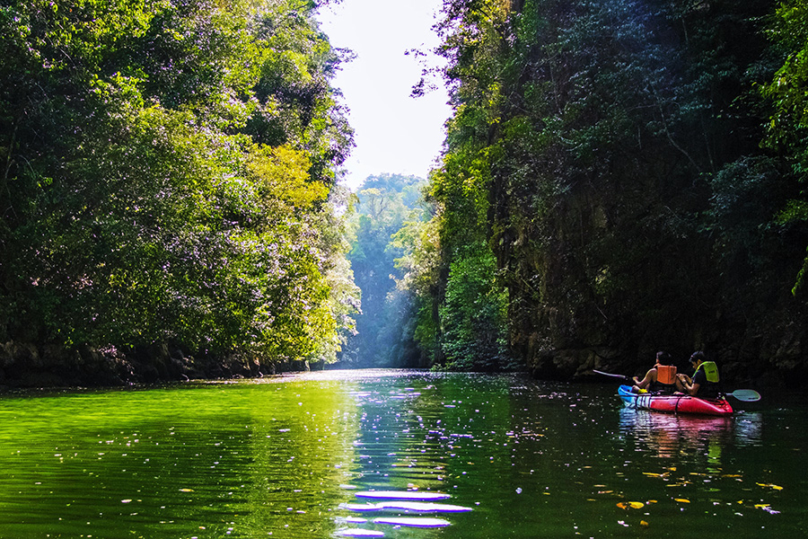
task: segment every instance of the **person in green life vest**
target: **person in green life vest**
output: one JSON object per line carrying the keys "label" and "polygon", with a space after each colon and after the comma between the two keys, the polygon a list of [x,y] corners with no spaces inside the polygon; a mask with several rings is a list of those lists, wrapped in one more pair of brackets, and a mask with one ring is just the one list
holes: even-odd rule
{"label": "person in green life vest", "polygon": [[715,398],[719,396],[720,392],[720,379],[717,364],[712,361],[707,361],[703,352],[698,351],[691,354],[690,361],[695,370],[694,374],[692,378],[684,374],[677,375],[677,389],[685,394],[707,398]]}

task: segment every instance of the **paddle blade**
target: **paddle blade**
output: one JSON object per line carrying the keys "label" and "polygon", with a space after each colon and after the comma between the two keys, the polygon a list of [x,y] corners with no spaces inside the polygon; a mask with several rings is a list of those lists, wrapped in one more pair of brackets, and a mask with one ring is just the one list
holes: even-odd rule
{"label": "paddle blade", "polygon": [[609,373],[593,369],[593,372],[600,375],[626,380],[630,379],[626,376],[621,374],[617,374]]}
{"label": "paddle blade", "polygon": [[727,394],[729,396],[731,396],[741,401],[746,402],[755,402],[761,400],[761,395],[757,391],[746,389],[739,389],[741,390],[736,390]]}

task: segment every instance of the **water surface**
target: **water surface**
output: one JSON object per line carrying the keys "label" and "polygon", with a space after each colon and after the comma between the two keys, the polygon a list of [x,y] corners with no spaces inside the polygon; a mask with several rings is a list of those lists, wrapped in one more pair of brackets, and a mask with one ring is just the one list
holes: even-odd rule
{"label": "water surface", "polygon": [[[672,537],[804,537],[808,528],[808,480],[800,467],[806,444],[807,407],[799,398],[787,400],[766,394],[760,403],[737,403],[738,414],[726,419],[666,415],[622,408],[613,385],[554,384],[534,382],[521,377],[393,371],[333,371],[249,381],[186,384],[133,390],[31,392],[0,397],[0,538],[263,538],[328,538],[362,533],[394,538]],[[421,512],[396,509],[354,510],[356,505],[395,502],[363,496],[378,490],[451,495],[447,499],[427,502],[472,509],[464,512]],[[439,527],[420,528],[398,518],[428,518]]]}

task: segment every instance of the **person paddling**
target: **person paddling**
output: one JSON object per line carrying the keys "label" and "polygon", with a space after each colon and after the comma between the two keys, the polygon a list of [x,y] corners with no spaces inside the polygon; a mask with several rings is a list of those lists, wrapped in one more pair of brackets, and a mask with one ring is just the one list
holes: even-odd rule
{"label": "person paddling", "polygon": [[632,379],[635,383],[632,389],[635,393],[644,390],[656,393],[671,393],[675,390],[677,378],[676,367],[672,365],[671,356],[662,350],[656,353],[656,361],[655,366],[648,370],[644,378],[640,380],[636,376]]}
{"label": "person paddling", "polygon": [[712,361],[707,361],[702,351],[698,351],[691,354],[690,361],[695,370],[694,374],[692,378],[684,374],[678,374],[676,382],[676,386],[678,390],[688,395],[706,398],[717,398],[720,394],[720,378],[717,365]]}

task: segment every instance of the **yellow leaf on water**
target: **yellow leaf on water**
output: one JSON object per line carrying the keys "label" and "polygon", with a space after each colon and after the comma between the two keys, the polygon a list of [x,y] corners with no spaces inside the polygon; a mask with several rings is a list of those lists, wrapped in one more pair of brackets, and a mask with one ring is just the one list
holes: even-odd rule
{"label": "yellow leaf on water", "polygon": [[649,500],[646,502],[647,504],[658,503],[658,502],[659,501],[651,499],[653,500]]}
{"label": "yellow leaf on water", "polygon": [[627,510],[631,508],[635,509],[639,509],[645,506],[642,502],[621,502],[616,504],[616,505],[622,509]]}
{"label": "yellow leaf on water", "polygon": [[649,527],[650,525],[647,521],[641,520],[640,523],[641,526],[644,527]]}
{"label": "yellow leaf on water", "polygon": [[768,507],[770,507],[770,504],[755,504],[755,506],[753,506],[757,509],[760,509]]}
{"label": "yellow leaf on water", "polygon": [[690,501],[686,499],[681,498],[677,498],[673,500],[678,502],[685,503],[690,503]]}
{"label": "yellow leaf on water", "polygon": [[776,485],[772,484],[756,483],[758,486],[767,487],[771,488],[775,490],[783,490],[783,487]]}
{"label": "yellow leaf on water", "polygon": [[193,492],[193,489],[192,489],[182,488],[184,489],[180,489],[180,492]]}

